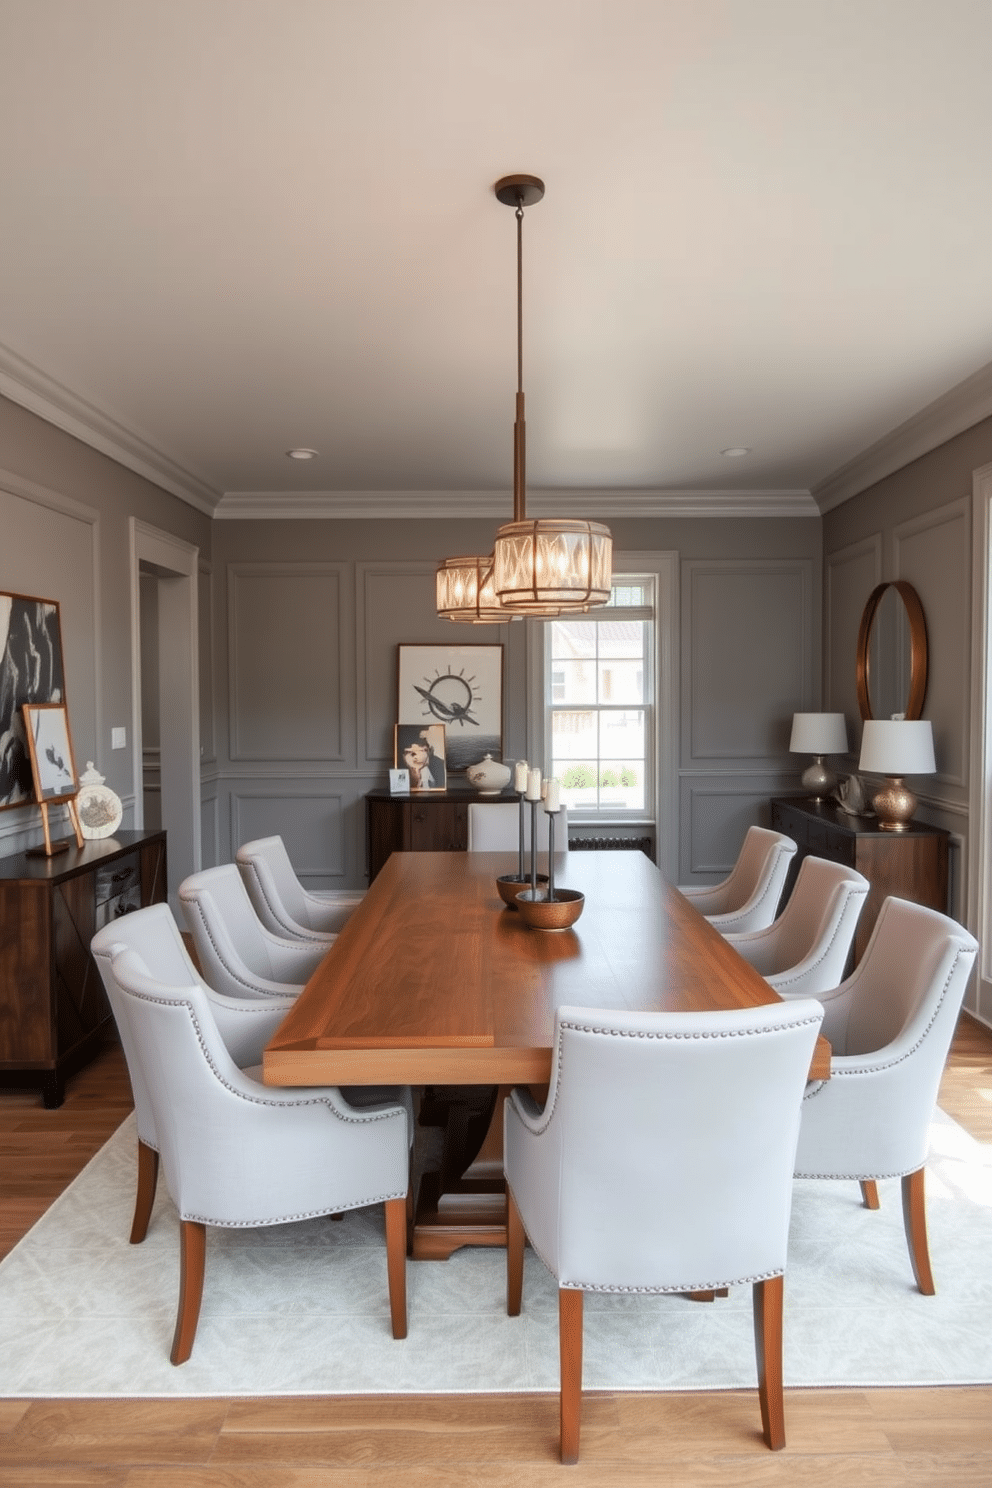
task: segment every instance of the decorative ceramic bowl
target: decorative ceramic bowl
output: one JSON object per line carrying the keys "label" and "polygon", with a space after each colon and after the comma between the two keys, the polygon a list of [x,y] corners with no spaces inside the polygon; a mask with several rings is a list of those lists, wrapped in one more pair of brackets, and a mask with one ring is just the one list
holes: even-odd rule
{"label": "decorative ceramic bowl", "polygon": [[517,896],[516,905],[518,912],[529,927],[545,930],[565,930],[578,920],[584,908],[584,895],[579,891],[556,888],[554,900],[542,899],[529,899],[522,893]]}
{"label": "decorative ceramic bowl", "polygon": [[[506,905],[513,910],[517,907],[516,901],[518,894],[529,888],[531,880],[529,876],[522,879],[513,874],[500,876],[496,881],[499,894]],[[538,874],[537,879],[540,891],[545,890],[548,883],[548,875]]]}
{"label": "decorative ceramic bowl", "polygon": [[470,783],[483,795],[498,795],[509,782],[512,774],[510,767],[494,759],[487,753],[482,760],[466,769],[466,776]]}

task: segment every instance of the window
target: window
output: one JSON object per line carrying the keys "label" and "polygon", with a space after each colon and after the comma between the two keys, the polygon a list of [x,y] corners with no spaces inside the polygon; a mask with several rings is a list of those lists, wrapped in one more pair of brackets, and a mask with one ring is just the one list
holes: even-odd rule
{"label": "window", "polygon": [[591,612],[545,623],[545,760],[561,784],[561,799],[574,817],[642,816],[654,814],[654,578],[623,575],[613,585],[610,603]]}

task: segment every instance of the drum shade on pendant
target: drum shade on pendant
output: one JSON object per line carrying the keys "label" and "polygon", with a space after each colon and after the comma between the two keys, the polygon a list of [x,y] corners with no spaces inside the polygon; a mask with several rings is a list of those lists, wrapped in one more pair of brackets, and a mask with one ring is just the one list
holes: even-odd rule
{"label": "drum shade on pendant", "polygon": [[586,610],[609,602],[612,578],[612,539],[608,528],[599,522],[563,517],[528,519],[526,513],[526,433],[522,376],[522,228],[524,207],[540,201],[544,194],[544,182],[528,174],[503,177],[493,187],[498,200],[514,207],[517,225],[517,381],[513,479],[514,501],[513,521],[498,528],[492,557],[445,559],[437,570],[437,612],[443,618],[481,623],[503,623],[519,615],[547,618]]}

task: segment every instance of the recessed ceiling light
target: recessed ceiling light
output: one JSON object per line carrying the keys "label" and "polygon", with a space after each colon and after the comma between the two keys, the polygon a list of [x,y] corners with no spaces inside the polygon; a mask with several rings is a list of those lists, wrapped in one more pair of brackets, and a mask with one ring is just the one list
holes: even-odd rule
{"label": "recessed ceiling light", "polygon": [[287,456],[291,459],[305,461],[317,457],[319,452],[311,448],[298,447],[286,451]]}
{"label": "recessed ceiling light", "polygon": [[735,446],[724,448],[719,452],[724,456],[730,458],[742,457],[751,453],[750,447]]}

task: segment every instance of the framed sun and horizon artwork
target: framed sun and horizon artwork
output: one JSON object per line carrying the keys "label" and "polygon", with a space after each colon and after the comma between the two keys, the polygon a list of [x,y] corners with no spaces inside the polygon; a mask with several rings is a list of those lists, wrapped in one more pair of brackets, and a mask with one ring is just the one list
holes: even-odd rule
{"label": "framed sun and horizon artwork", "polygon": [[400,644],[398,648],[398,724],[425,727],[436,724],[444,726],[447,773],[461,773],[488,754],[494,759],[502,759],[503,733],[503,645],[410,645]]}

